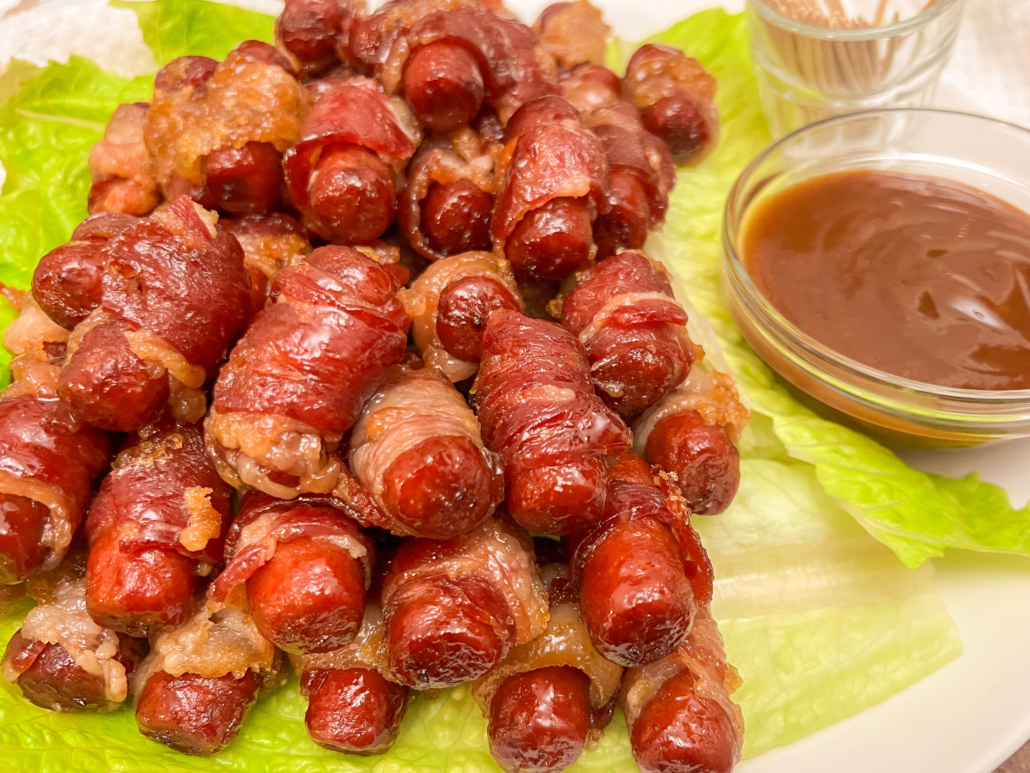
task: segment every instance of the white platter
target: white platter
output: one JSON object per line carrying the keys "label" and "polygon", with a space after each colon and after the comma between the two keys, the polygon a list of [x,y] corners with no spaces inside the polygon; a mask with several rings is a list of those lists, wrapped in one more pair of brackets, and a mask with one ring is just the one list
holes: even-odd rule
{"label": "white platter", "polygon": [[[1030,561],[1016,558],[957,554],[935,562],[939,594],[957,624],[966,648],[962,656],[936,673],[880,705],[797,742],[739,765],[739,773],[914,773],[990,773],[1030,737]],[[1030,124],[1030,2],[972,0],[954,58],[944,76],[938,96],[939,104]],[[154,69],[130,12],[107,9],[105,0],[0,0],[0,69],[12,55],[40,62],[74,53],[90,56],[106,67],[130,75]],[[1018,506],[1030,499],[1030,441],[971,450],[905,453],[905,458],[918,467],[951,476],[977,471],[986,479],[1004,486]],[[710,0],[595,0],[621,38],[640,39],[718,1]],[[528,19],[534,18],[547,0],[508,0],[508,5]],[[275,13],[281,5],[274,0],[230,0],[235,3]],[[726,0],[728,10],[739,10],[742,0]]]}

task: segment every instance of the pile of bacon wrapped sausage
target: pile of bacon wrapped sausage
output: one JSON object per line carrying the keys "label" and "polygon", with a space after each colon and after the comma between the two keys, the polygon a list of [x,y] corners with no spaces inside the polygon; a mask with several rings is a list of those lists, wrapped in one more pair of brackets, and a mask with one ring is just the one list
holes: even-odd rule
{"label": "pile of bacon wrapped sausage", "polygon": [[355,0],[289,0],[277,24],[277,47],[247,40],[220,62],[188,55],[159,71],[151,103],[121,105],[91,156],[90,216],[38,265],[30,294],[4,289],[22,313],[3,338],[12,355],[12,385],[0,396],[0,582],[23,585],[38,602],[6,649],[2,672],[35,705],[58,711],[110,711],[133,696],[140,732],[186,754],[212,754],[233,740],[257,696],[285,680],[285,652],[309,701],[306,728],[316,744],[345,753],[382,754],[397,738],[410,693],[468,682],[489,721],[490,750],[505,771],[559,771],[596,743],[617,705],[623,706],[637,763],[645,771],[729,771],[740,756],[743,723],[730,695],[738,681],[711,615],[712,569],[690,516],[723,512],[740,481],[735,441],[748,417],[729,378],[704,365],[666,271],[639,249],[664,218],[675,165],[700,159],[717,136],[713,78],[680,51],[649,44],[635,52],[622,79],[602,65],[609,30],[587,0],[552,5],[530,29],[493,0],[395,0],[370,14]]}

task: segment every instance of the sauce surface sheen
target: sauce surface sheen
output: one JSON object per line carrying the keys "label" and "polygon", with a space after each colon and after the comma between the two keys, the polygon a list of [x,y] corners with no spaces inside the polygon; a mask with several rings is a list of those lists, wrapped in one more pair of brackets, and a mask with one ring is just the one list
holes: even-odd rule
{"label": "sauce surface sheen", "polygon": [[817,177],[770,195],[756,205],[744,225],[741,250],[748,273],[766,299],[796,327],[839,354],[894,375],[939,386],[984,390],[1030,389],[1030,215],[1005,202],[967,185],[941,178],[860,169]]}

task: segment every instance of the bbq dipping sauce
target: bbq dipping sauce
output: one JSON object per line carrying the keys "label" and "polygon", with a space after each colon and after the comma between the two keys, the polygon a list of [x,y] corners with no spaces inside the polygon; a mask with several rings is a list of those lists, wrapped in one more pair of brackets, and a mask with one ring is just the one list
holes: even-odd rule
{"label": "bbq dipping sauce", "polygon": [[744,221],[739,244],[746,270],[762,295],[793,325],[836,353],[878,370],[916,382],[967,390],[1030,390],[1030,214],[968,185],[943,178],[872,170],[853,170],[819,176],[780,190],[759,202]]}
{"label": "bbq dipping sauce", "polygon": [[[1030,130],[981,116],[926,108],[902,108],[843,115],[804,127],[767,147],[741,174],[728,196],[723,223],[723,285],[730,312],[742,335],[796,398],[821,416],[852,427],[894,446],[953,447],[1030,436],[1030,193]],[[749,374],[763,383],[762,372]]]}

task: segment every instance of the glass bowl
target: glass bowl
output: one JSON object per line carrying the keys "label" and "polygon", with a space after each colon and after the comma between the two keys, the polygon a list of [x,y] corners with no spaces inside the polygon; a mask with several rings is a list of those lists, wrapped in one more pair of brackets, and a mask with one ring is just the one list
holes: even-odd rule
{"label": "glass bowl", "polygon": [[748,274],[740,250],[740,239],[750,212],[769,195],[807,179],[829,173],[853,170],[876,170],[941,177],[968,184],[1030,213],[1030,130],[985,117],[955,112],[920,108],[879,110],[836,117],[807,126],[774,143],[752,162],[735,183],[726,205],[723,232],[724,280],[731,312],[747,341],[768,364],[787,381],[793,393],[820,414],[858,428],[892,445],[942,447],[972,445],[989,441],[1030,436],[1030,390],[979,390],[952,388],[908,380],[861,363],[833,351],[794,326],[764,298]]}

